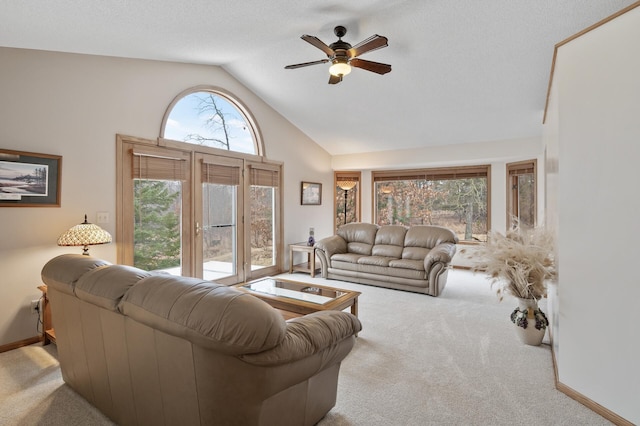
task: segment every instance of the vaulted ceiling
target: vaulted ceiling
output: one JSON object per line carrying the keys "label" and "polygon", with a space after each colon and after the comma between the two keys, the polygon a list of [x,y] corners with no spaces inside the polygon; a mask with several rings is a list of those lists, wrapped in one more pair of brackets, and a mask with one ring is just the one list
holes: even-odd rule
{"label": "vaulted ceiling", "polygon": [[[245,1],[175,0],[55,0],[42,2],[24,1],[0,1],[0,46],[204,64],[220,65],[332,155],[441,145],[538,137],[542,132],[542,119],[554,45],[635,2],[631,0],[366,0],[312,2],[296,0]],[[327,44],[337,40],[333,32],[335,25],[344,25],[348,32],[343,39],[353,45],[374,34],[387,36],[390,46],[362,55],[362,59],[391,64],[392,72],[383,76],[356,68],[340,84],[329,85],[328,63],[286,71],[286,65],[327,58],[323,52],[299,38],[304,34],[315,35]]]}

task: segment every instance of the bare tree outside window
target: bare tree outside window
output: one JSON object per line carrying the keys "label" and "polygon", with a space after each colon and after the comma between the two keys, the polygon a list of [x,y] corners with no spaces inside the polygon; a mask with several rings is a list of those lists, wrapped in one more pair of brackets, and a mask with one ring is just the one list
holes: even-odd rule
{"label": "bare tree outside window", "polygon": [[183,141],[190,142],[208,146],[216,146],[227,150],[231,150],[230,142],[231,136],[227,122],[227,119],[238,119],[238,117],[224,111],[219,104],[221,103],[218,97],[210,93],[202,95],[196,94],[194,95],[199,101],[197,109],[199,115],[204,117],[204,124],[210,131],[206,137],[198,133],[188,133]]}
{"label": "bare tree outside window", "polygon": [[247,119],[241,111],[228,99],[214,92],[200,91],[188,94],[175,103],[166,121],[164,132],[164,138],[232,151],[253,154],[257,153],[254,137]]}
{"label": "bare tree outside window", "polygon": [[472,178],[437,180],[414,179],[385,181],[379,181],[375,182],[376,200],[376,220],[379,225],[391,224],[412,225],[436,225],[448,227],[456,233],[461,241],[486,241],[488,212],[487,177],[474,177]]}

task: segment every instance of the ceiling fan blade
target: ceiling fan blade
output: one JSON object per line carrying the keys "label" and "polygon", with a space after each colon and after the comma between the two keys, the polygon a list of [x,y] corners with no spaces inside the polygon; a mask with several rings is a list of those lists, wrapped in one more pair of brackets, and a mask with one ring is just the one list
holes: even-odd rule
{"label": "ceiling fan blade", "polygon": [[301,38],[316,47],[324,52],[329,57],[333,56],[336,53],[331,48],[315,36],[307,35],[306,34],[301,36]]}
{"label": "ceiling fan blade", "polygon": [[329,61],[328,59],[324,59],[320,60],[308,62],[296,64],[285,66],[285,69],[294,69],[312,65],[320,64],[325,63]]}
{"label": "ceiling fan blade", "polygon": [[352,58],[354,58],[368,52],[382,48],[388,46],[388,38],[376,34],[349,49],[348,52]]}
{"label": "ceiling fan blade", "polygon": [[330,78],[328,84],[337,84],[341,82],[342,80],[342,76],[336,76],[332,74],[331,73]]}
{"label": "ceiling fan blade", "polygon": [[385,74],[391,71],[391,65],[386,64],[382,63],[364,60],[356,58],[352,58],[350,62],[351,66],[359,68],[379,74]]}

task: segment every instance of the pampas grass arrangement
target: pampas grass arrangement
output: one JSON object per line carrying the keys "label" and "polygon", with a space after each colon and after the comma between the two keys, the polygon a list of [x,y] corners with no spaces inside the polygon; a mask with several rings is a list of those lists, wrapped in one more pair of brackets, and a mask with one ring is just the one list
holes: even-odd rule
{"label": "pampas grass arrangement", "polygon": [[517,227],[503,234],[493,231],[489,233],[487,243],[475,250],[473,255],[467,256],[474,261],[473,270],[487,273],[491,279],[491,286],[497,288],[497,294],[501,301],[506,293],[518,298],[539,300],[546,295],[546,281],[555,279],[556,273],[554,254],[555,248],[553,234],[544,228],[522,229]]}

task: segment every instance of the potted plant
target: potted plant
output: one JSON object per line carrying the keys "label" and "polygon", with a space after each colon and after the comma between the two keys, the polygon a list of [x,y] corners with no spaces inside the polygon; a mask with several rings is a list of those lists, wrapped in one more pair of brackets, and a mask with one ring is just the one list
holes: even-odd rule
{"label": "potted plant", "polygon": [[489,233],[488,241],[470,256],[473,262],[472,270],[485,272],[490,278],[492,288],[496,288],[501,301],[506,293],[517,298],[519,306],[512,312],[511,317],[520,338],[524,343],[532,345],[540,345],[544,336],[548,323],[547,317],[538,306],[538,301],[546,295],[546,281],[556,278],[556,268],[554,256],[554,239],[552,233],[543,228],[523,229],[516,227],[503,234],[493,231]]}

